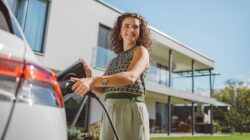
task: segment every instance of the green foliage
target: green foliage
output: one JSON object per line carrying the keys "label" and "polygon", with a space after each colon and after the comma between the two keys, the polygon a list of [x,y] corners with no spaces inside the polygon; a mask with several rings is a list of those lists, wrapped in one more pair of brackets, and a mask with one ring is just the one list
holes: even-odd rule
{"label": "green foliage", "polygon": [[[226,120],[228,120],[232,126],[236,127],[241,128],[241,130],[245,127],[250,123],[250,91],[249,84],[239,81],[232,80],[228,80],[225,87],[219,91],[215,92],[213,97],[216,98],[216,99],[229,104],[230,106],[230,110],[224,115]],[[217,113],[222,113],[217,110],[216,114]]]}
{"label": "green foliage", "polygon": [[68,139],[71,140],[99,140],[100,125],[97,121],[97,123],[91,124],[90,128],[88,133],[84,133],[82,128],[75,127],[73,128],[68,128]]}
{"label": "green foliage", "polygon": [[94,140],[99,140],[100,128],[100,123],[98,122],[93,124],[92,124],[90,128],[90,133],[89,134],[93,139]]}
{"label": "green foliage", "polygon": [[75,128],[68,128],[68,139],[71,140],[84,140],[84,137],[81,136],[82,132],[80,128],[79,128],[73,127]]}
{"label": "green foliage", "polygon": [[241,135],[237,133],[230,135],[213,136],[189,136],[183,137],[185,136],[181,137],[173,137],[157,138],[152,138],[149,140],[249,140],[250,134],[247,134]]}

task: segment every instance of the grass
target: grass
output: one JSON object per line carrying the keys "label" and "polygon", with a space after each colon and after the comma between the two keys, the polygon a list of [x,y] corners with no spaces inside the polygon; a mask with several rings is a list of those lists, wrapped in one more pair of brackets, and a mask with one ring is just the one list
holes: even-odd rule
{"label": "grass", "polygon": [[241,136],[239,133],[236,133],[234,134],[222,136],[196,136],[180,137],[166,137],[162,138],[164,137],[158,138],[151,138],[151,140],[250,140],[250,133],[248,134],[243,133]]}

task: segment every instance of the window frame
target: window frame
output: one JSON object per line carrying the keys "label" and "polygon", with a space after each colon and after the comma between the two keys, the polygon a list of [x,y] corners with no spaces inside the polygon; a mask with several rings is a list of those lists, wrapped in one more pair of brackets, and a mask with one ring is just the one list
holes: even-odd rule
{"label": "window frame", "polygon": [[[31,44],[30,47],[35,54],[44,55],[45,51],[45,42],[47,34],[48,22],[50,8],[51,4],[51,0],[35,0],[37,1],[44,2],[46,5],[44,21],[43,29],[42,30],[41,43],[39,45],[39,49],[40,51],[33,49],[33,47],[31,47]],[[26,38],[27,38],[27,37],[25,33],[26,24],[27,16],[27,10],[29,7],[29,1],[31,0],[24,0],[26,4],[27,3],[28,3],[26,7],[24,7],[26,8],[21,10],[26,10],[24,14],[25,14],[24,20],[24,24],[21,24],[19,20],[18,21],[23,31]],[[14,0],[16,1],[15,5],[15,9],[14,13],[17,19],[18,13],[20,6],[21,0]],[[28,41],[27,39],[28,44],[30,44]]]}
{"label": "window frame", "polygon": [[[110,47],[111,43],[110,41],[111,33],[112,28],[109,27],[101,23],[98,24],[97,42],[95,54],[96,54],[94,67],[99,70],[105,70],[109,62],[109,59],[106,57],[102,59],[105,59],[106,66],[101,66],[101,64],[97,65],[98,64],[97,61],[98,60],[97,57],[99,56],[98,53],[98,49],[100,49],[101,48],[107,50],[105,51],[105,53],[107,56],[107,53],[106,51],[112,51],[113,52],[112,48]],[[109,31],[110,34],[109,35],[107,38],[109,40],[105,40],[105,46],[99,45],[99,39],[102,38],[103,38],[100,34],[100,29],[102,28],[108,31]],[[105,35],[107,35],[106,33]],[[105,37],[106,39],[106,36]]]}
{"label": "window frame", "polygon": [[[156,116],[155,120],[155,124],[159,123],[157,122],[160,121],[161,124],[160,125],[159,131],[161,132],[153,132],[156,133],[166,133],[168,129],[167,124],[168,126],[168,120],[167,122],[168,116],[168,107],[167,103],[163,102],[161,102],[157,101],[156,103],[155,101],[155,116],[156,114],[155,118]],[[163,112],[163,114],[165,116],[160,116],[163,117],[165,124],[164,124],[166,128],[162,128],[163,125],[161,121],[163,120],[159,120],[157,118],[157,114],[159,111],[163,111],[161,110],[159,110],[158,107],[164,107],[165,112]],[[158,114],[161,115],[162,115],[162,114]],[[163,131],[164,130],[166,131]]]}
{"label": "window frame", "polygon": [[[99,46],[99,33],[101,27],[102,28],[106,30],[110,31],[110,36],[111,34],[111,30],[113,29],[109,27],[101,23],[100,23],[98,27],[98,35],[97,42],[97,46]],[[108,46],[100,46],[101,47],[108,49],[112,50],[111,49],[109,46],[110,46],[110,41],[108,41],[106,45]],[[110,39],[110,38],[109,37],[109,39]]]}

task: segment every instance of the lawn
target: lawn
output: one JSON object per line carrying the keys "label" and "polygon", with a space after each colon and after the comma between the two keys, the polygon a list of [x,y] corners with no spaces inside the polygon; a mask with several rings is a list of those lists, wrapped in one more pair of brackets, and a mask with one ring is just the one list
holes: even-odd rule
{"label": "lawn", "polygon": [[196,136],[180,137],[172,137],[156,138],[151,138],[151,140],[250,140],[250,134],[245,134],[245,133],[241,135],[238,133],[234,134],[225,136]]}

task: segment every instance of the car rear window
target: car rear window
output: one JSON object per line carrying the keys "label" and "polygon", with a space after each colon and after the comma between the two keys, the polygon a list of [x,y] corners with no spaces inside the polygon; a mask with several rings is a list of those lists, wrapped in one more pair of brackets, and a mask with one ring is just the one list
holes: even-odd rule
{"label": "car rear window", "polygon": [[18,31],[17,22],[12,18],[14,17],[11,17],[9,12],[10,12],[12,11],[8,11],[7,7],[4,4],[1,0],[0,1],[0,30],[3,30],[16,35],[18,37],[22,39],[23,39],[22,35],[21,34],[19,29]]}
{"label": "car rear window", "polygon": [[6,19],[1,9],[0,14],[0,29],[10,32],[10,30],[7,23]]}

